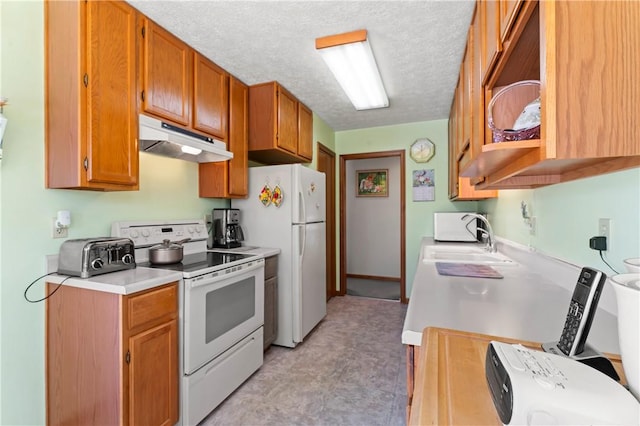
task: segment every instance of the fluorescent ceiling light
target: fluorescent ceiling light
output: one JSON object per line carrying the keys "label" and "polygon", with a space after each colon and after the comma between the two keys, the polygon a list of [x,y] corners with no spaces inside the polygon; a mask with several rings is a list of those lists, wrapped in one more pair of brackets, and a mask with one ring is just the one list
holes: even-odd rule
{"label": "fluorescent ceiling light", "polygon": [[367,30],[359,30],[352,32],[324,37],[316,39],[316,48],[357,110],[362,110],[389,107],[389,102],[371,48],[367,40]]}

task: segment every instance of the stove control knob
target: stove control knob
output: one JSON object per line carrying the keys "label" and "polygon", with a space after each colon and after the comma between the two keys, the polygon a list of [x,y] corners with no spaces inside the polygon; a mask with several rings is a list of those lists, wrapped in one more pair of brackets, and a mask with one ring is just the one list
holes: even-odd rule
{"label": "stove control knob", "polygon": [[133,263],[134,259],[132,255],[128,253],[122,257],[122,262],[125,264],[129,264]]}
{"label": "stove control knob", "polygon": [[196,233],[198,233],[198,234],[202,232],[203,230],[203,226],[201,225],[197,225],[196,228]]}
{"label": "stove control knob", "polygon": [[137,238],[139,235],[138,231],[136,230],[131,230],[130,235],[133,238]]}
{"label": "stove control knob", "polygon": [[96,258],[98,259],[94,259],[91,263],[92,268],[95,269],[100,269],[103,267],[104,263],[101,258]]}
{"label": "stove control knob", "polygon": [[188,232],[191,234],[193,234],[195,230],[193,226],[189,226],[188,228]]}
{"label": "stove control knob", "polygon": [[141,233],[144,238],[149,237],[150,233],[148,229],[144,228],[145,229],[142,229]]}

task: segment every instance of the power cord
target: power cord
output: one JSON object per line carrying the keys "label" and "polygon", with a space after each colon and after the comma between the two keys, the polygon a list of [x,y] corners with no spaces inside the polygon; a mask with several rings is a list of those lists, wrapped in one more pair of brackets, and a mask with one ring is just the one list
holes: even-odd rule
{"label": "power cord", "polygon": [[601,258],[604,263],[615,273],[618,274],[618,273],[605,259],[603,255],[603,250],[598,250]]}
{"label": "power cord", "polygon": [[43,278],[50,275],[57,274],[57,272],[52,272],[43,275],[37,278],[28,285],[24,292],[24,297],[28,302],[33,303],[37,303],[45,300],[50,297],[59,290],[62,284],[68,279],[72,277],[68,276],[61,281],[52,292],[47,295],[41,299],[33,300],[28,297],[27,293],[32,286],[38,281]]}

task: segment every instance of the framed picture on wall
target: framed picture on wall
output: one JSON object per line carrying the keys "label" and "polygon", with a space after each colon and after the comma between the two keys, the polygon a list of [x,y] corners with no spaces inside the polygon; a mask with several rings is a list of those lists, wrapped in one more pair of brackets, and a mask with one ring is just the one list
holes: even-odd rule
{"label": "framed picture on wall", "polygon": [[388,169],[378,169],[374,170],[356,170],[356,197],[388,197]]}

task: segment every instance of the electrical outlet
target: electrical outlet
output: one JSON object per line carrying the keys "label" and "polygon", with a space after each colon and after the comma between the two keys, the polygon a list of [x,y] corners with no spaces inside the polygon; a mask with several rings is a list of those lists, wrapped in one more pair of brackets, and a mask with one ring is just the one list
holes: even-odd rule
{"label": "electrical outlet", "polygon": [[64,227],[65,228],[59,228],[57,225],[57,218],[55,217],[53,218],[52,219],[52,238],[56,239],[59,238],[67,238],[68,236],[68,228]]}
{"label": "electrical outlet", "polygon": [[598,230],[598,235],[606,237],[606,239],[608,247],[611,247],[611,219],[607,218],[601,218],[599,219]]}
{"label": "electrical outlet", "polygon": [[209,225],[210,224],[212,223],[212,215],[210,214],[205,214],[204,218],[205,220],[205,224]]}

